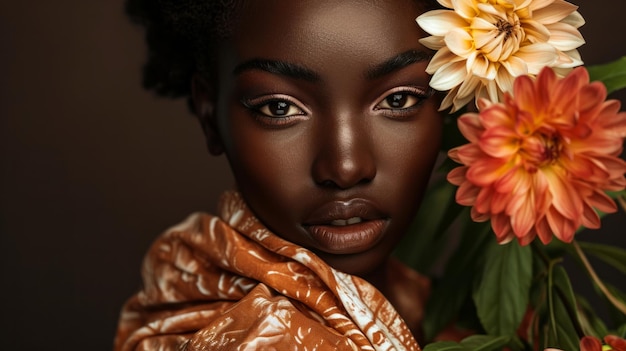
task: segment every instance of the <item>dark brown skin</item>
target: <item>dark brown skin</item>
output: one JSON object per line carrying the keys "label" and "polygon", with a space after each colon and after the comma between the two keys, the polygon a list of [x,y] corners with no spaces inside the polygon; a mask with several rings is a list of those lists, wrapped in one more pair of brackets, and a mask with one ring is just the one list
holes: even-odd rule
{"label": "dark brown skin", "polygon": [[[224,42],[219,53],[217,81],[209,81],[198,75],[194,78],[193,97],[196,109],[203,123],[211,152],[215,154],[225,151],[240,190],[249,205],[263,223],[281,237],[312,250],[334,268],[363,277],[385,292],[385,263],[397,242],[405,233],[418,207],[439,149],[441,134],[441,115],[437,112],[438,100],[428,89],[429,76],[425,73],[428,51],[417,42],[424,35],[414,20],[422,11],[410,0],[379,1],[283,0],[250,1],[242,10],[232,38]],[[380,69],[388,60],[403,54],[410,59],[399,65],[388,65],[389,71]],[[359,217],[360,223],[344,226],[336,225],[355,217]],[[275,61],[289,63],[280,67]],[[393,105],[394,94],[399,101]]]}

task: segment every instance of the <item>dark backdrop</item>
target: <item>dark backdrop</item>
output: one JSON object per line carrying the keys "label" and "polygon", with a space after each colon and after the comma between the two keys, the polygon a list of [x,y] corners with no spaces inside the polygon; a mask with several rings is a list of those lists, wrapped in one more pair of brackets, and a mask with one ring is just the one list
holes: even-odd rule
{"label": "dark backdrop", "polygon": [[[32,1],[5,1],[0,8],[0,300],[0,348],[25,350],[46,349],[75,349],[110,350],[120,305],[139,287],[139,266],[143,254],[155,236],[194,210],[212,211],[220,190],[233,185],[225,160],[208,156],[198,124],[188,112],[184,101],[159,100],[141,89],[139,82],[144,49],[141,33],[127,21],[122,12],[122,1],[36,0]],[[625,22],[626,4],[623,0],[580,0],[581,11],[589,22],[582,30],[589,43],[581,49],[587,63],[605,62],[626,54]],[[624,229],[626,215],[609,217],[603,232],[606,239],[625,247]]]}

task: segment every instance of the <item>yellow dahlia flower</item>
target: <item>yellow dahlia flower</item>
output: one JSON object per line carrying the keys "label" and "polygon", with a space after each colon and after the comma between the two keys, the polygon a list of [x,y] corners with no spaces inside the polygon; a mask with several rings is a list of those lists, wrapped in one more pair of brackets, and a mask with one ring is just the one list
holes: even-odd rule
{"label": "yellow dahlia flower", "polygon": [[572,242],[575,232],[581,225],[590,228],[599,228],[600,222],[596,209],[607,213],[615,212],[617,208],[613,200],[606,195],[604,191],[622,191],[626,186],[626,162],[620,158],[626,133],[626,112],[619,112],[620,104],[618,100],[605,101],[607,94],[605,86],[600,82],[589,83],[588,72],[581,66],[560,80],[551,68],[544,68],[534,80],[528,76],[520,76],[514,81],[513,96],[506,92],[502,103],[494,103],[479,98],[479,113],[466,113],[458,119],[459,129],[470,143],[451,150],[448,154],[453,160],[464,165],[452,170],[448,175],[448,180],[459,187],[456,193],[456,201],[461,205],[472,206],[471,214],[474,221],[490,221],[499,242],[504,243],[516,238],[521,245],[527,245],[537,236],[546,244],[555,236],[563,242]]}
{"label": "yellow dahlia flower", "polygon": [[584,24],[584,19],[577,11],[577,7],[563,0],[437,0],[449,10],[433,10],[420,15],[415,21],[431,36],[419,40],[423,45],[437,51],[426,70],[433,75],[430,86],[439,91],[449,91],[442,103],[441,110],[452,107],[452,111],[458,110],[474,98],[487,97],[493,101],[501,101],[504,92],[511,91],[514,78],[521,75],[536,75],[545,66],[557,68],[557,73],[563,75],[572,68],[582,64],[577,48],[585,42],[577,29]]}

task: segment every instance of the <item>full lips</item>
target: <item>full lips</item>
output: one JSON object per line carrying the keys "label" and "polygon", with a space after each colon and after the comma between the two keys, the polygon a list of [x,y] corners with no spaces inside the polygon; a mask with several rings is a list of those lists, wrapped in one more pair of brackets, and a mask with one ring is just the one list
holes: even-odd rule
{"label": "full lips", "polygon": [[[373,247],[382,237],[388,220],[387,216],[371,201],[359,198],[345,201],[333,201],[325,204],[312,213],[304,223],[304,227],[314,241],[318,244],[318,248],[329,253],[347,254],[361,252]],[[345,221],[353,218],[359,218],[362,222],[345,225],[333,225],[332,221],[341,220]]]}
{"label": "full lips", "polygon": [[367,250],[376,244],[382,236],[386,221],[382,219],[364,221],[360,223],[343,226],[321,225],[311,225],[305,227],[313,239],[321,246],[320,249],[334,253],[345,253],[343,254],[355,253]]}

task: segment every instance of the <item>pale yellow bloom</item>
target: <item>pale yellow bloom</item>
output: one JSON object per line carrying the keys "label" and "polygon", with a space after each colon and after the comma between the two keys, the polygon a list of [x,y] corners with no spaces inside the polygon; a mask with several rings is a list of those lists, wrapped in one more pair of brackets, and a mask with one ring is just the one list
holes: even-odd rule
{"label": "pale yellow bloom", "polygon": [[419,40],[423,45],[437,51],[427,68],[427,72],[433,75],[430,84],[436,90],[449,91],[441,106],[442,110],[452,106],[452,112],[459,109],[475,98],[486,97],[493,101],[501,101],[504,92],[511,92],[515,77],[522,75],[536,75],[545,66],[553,67],[558,74],[562,76],[574,67],[582,64],[577,48],[583,44],[584,40],[578,29],[584,22],[575,5],[563,0],[437,0],[447,9],[430,11],[419,16],[416,21],[430,36]]}

